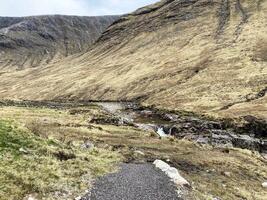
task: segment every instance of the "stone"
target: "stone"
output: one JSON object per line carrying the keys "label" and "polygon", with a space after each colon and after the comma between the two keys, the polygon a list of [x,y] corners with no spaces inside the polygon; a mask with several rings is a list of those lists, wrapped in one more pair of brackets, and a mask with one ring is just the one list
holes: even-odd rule
{"label": "stone", "polygon": [[165,172],[166,171],[170,168],[169,164],[165,163],[165,162],[160,160],[156,160],[156,162],[155,160],[153,164],[158,168]]}
{"label": "stone", "polygon": [[92,142],[88,141],[81,145],[81,148],[86,149],[90,149],[94,148],[94,144]]}
{"label": "stone", "polygon": [[262,143],[260,139],[255,138],[251,137],[248,135],[236,135],[233,140],[233,144],[235,147],[247,149],[260,151]]}
{"label": "stone", "polygon": [[262,183],[262,187],[267,188],[267,182],[263,182],[265,183]]}
{"label": "stone", "polygon": [[38,200],[37,196],[39,195],[36,194],[31,194],[27,195],[27,196],[22,199],[24,200]]}
{"label": "stone", "polygon": [[29,195],[28,200],[35,200],[37,199],[32,196],[30,196]]}
{"label": "stone", "polygon": [[176,168],[172,167],[168,164],[161,160],[155,160],[153,164],[158,168],[162,170],[174,183],[180,186],[185,186],[190,187],[190,183],[180,175],[180,174]]}
{"label": "stone", "polygon": [[267,160],[267,153],[263,153],[261,154],[263,158]]}
{"label": "stone", "polygon": [[228,177],[231,177],[231,172],[224,172],[223,174]]}
{"label": "stone", "polygon": [[232,138],[230,136],[226,135],[221,135],[212,133],[211,138],[211,144],[217,147],[233,147],[232,140]]}
{"label": "stone", "polygon": [[145,153],[139,150],[137,150],[133,152],[135,153],[135,154],[143,156],[145,155]]}
{"label": "stone", "polygon": [[28,151],[25,149],[21,147],[19,150],[19,152],[26,154],[28,154]]}
{"label": "stone", "polygon": [[[266,137],[267,135],[267,124],[266,120],[262,119],[259,119],[253,116],[245,116],[244,118],[247,122],[243,129],[244,132],[248,132],[252,133],[258,137]],[[265,89],[261,91],[263,96],[264,96],[267,90],[266,87]]]}

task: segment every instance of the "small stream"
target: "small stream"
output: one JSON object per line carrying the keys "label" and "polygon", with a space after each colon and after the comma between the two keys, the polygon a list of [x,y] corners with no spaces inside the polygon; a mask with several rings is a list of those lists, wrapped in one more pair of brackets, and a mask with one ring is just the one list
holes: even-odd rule
{"label": "small stream", "polygon": [[140,129],[147,131],[153,131],[161,137],[166,137],[173,136],[179,139],[186,139],[194,141],[201,144],[209,144],[218,147],[236,147],[254,150],[265,153],[267,153],[267,142],[266,138],[262,138],[256,137],[252,132],[242,132],[234,127],[227,127],[223,121],[217,121],[208,119],[200,118],[196,116],[188,116],[171,113],[166,113],[151,109],[141,107],[137,104],[130,102],[100,102],[102,103],[95,103],[100,106],[105,110],[121,120],[123,124],[130,124]]}
{"label": "small stream", "polygon": [[[96,104],[100,106],[109,113],[114,116],[114,119],[108,119],[106,123],[104,118],[104,123],[116,125],[130,125],[146,131],[153,131],[161,137],[165,137],[172,136],[178,139],[187,139],[202,144],[208,144],[217,147],[236,147],[246,149],[254,150],[266,155],[267,158],[267,125],[266,121],[250,116],[243,117],[248,122],[242,126],[240,126],[235,124],[229,125],[229,121],[217,120],[213,120],[209,118],[199,117],[195,115],[188,115],[171,112],[165,112],[154,109],[142,107],[138,104],[133,102],[64,102],[39,101],[7,101],[0,101],[0,106],[7,106],[30,107],[42,108],[46,107],[52,109],[67,109]],[[102,119],[96,119],[94,123],[103,123]]]}
{"label": "small stream", "polygon": [[161,116],[156,114],[152,111],[147,109],[140,109],[140,108],[137,104],[129,102],[102,102],[100,103],[95,103],[98,105],[102,107],[103,109],[117,117],[119,117],[123,122],[128,123],[134,124],[137,128],[147,131],[154,131],[161,137],[167,137],[169,134],[164,130],[163,126],[174,124],[174,122],[171,122],[171,119],[164,118]]}

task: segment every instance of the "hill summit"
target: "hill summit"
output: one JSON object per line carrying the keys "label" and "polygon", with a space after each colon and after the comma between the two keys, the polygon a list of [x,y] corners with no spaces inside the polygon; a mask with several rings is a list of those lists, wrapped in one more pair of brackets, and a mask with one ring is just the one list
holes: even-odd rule
{"label": "hill summit", "polygon": [[41,64],[46,64],[52,61],[86,50],[100,35],[108,26],[118,18],[118,16],[81,17],[73,16],[68,16],[57,15],[53,16],[43,16],[21,17],[0,17],[0,50],[1,54],[0,61],[0,68],[10,69],[11,68],[20,69],[30,67],[35,67]]}
{"label": "hill summit", "polygon": [[175,110],[185,110],[223,116],[236,116],[253,115],[267,119],[267,99],[266,95],[267,87],[267,33],[266,23],[267,1],[255,0],[164,0],[155,4],[142,8],[115,21],[84,54],[70,56],[55,63],[45,64],[38,68],[2,73],[0,77],[0,98],[43,100],[86,100],[139,101],[144,105],[154,105],[160,108]]}

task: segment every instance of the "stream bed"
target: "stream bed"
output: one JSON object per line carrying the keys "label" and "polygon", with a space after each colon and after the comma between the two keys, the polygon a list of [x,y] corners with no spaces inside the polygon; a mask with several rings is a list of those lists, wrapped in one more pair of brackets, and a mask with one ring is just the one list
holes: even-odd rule
{"label": "stream bed", "polygon": [[36,107],[38,108],[43,107],[54,109],[60,109],[84,107],[92,105],[97,105],[107,112],[111,116],[106,119],[94,119],[94,121],[90,121],[90,123],[103,123],[121,126],[125,125],[129,126],[133,126],[142,130],[156,133],[160,137],[167,137],[171,136],[180,139],[185,139],[196,142],[200,144],[208,144],[217,147],[235,147],[257,151],[267,157],[267,124],[265,119],[258,119],[252,116],[245,116],[244,119],[246,122],[242,127],[234,124],[229,125],[229,121],[217,120],[198,116],[192,113],[187,115],[183,112],[171,112],[159,110],[152,108],[140,106],[138,103],[132,102],[73,102],[33,101],[20,101],[2,100],[0,102],[0,106]]}
{"label": "stream bed", "polygon": [[135,103],[129,102],[100,102],[96,104],[120,120],[118,125],[131,125],[146,131],[152,131],[158,134],[159,137],[167,137],[171,136],[180,139],[187,139],[202,144],[209,144],[218,147],[235,147],[259,151],[265,155],[267,152],[267,138],[257,137],[253,131],[244,131],[235,127],[229,127],[222,121],[211,120],[198,117],[199,116],[194,116],[178,114],[159,111],[155,109],[147,108],[142,107]]}
{"label": "stream bed", "polygon": [[140,129],[147,131],[153,131],[157,133],[160,137],[168,137],[169,133],[165,132],[164,127],[167,126],[173,125],[176,123],[175,122],[171,120],[171,119],[158,114],[148,109],[141,109],[137,104],[129,102],[118,103],[114,102],[103,102],[99,103],[96,103],[97,105],[102,107],[105,110],[115,116],[119,118],[121,122],[121,124],[131,124]]}

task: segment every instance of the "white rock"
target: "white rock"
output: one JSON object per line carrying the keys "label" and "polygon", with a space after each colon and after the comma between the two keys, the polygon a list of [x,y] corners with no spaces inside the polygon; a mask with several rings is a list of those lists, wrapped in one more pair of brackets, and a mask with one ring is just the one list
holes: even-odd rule
{"label": "white rock", "polygon": [[224,172],[223,174],[228,177],[231,177],[231,172]]}
{"label": "white rock", "polygon": [[262,183],[262,187],[267,188],[267,182],[263,182],[265,183]]}
{"label": "white rock", "polygon": [[163,161],[159,160],[155,160],[153,164],[158,168],[162,170],[168,177],[170,177],[171,180],[175,183],[180,186],[190,186],[189,182],[181,176],[176,168],[172,167],[168,164]]}
{"label": "white rock", "polygon": [[263,156],[262,157],[267,160],[267,153],[265,153],[261,155]]}
{"label": "white rock", "polygon": [[166,171],[171,167],[168,165],[168,164],[161,160],[155,160],[153,164],[158,168],[165,172]]}
{"label": "white rock", "polygon": [[145,154],[145,153],[139,150],[134,151],[135,154],[138,154],[144,156]]}
{"label": "white rock", "polygon": [[27,196],[22,200],[37,200],[36,195],[32,194],[31,194]]}
{"label": "white rock", "polygon": [[27,154],[28,152],[28,151],[21,147],[19,150],[21,153]]}

